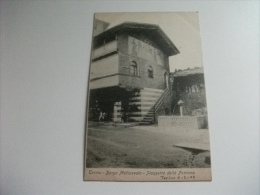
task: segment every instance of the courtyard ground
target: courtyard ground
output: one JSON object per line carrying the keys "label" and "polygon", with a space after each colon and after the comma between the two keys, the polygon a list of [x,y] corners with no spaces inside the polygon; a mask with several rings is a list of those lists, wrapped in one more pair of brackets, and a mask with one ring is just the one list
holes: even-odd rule
{"label": "courtyard ground", "polygon": [[[126,125],[114,126],[110,124],[100,123],[90,123],[88,128],[87,147],[87,167],[96,168],[186,168],[190,167],[203,168],[210,168],[210,154],[209,150],[201,150],[181,147],[177,147],[178,143],[191,144],[197,145],[202,139],[196,139],[192,134],[173,132],[172,129],[162,129],[155,126],[130,126]],[[200,131],[205,134],[206,130],[192,130],[195,131]]]}

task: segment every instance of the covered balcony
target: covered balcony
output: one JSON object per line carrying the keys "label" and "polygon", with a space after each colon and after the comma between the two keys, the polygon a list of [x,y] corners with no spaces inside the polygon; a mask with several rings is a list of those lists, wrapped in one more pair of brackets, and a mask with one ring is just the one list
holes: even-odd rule
{"label": "covered balcony", "polygon": [[92,59],[95,59],[103,56],[113,52],[117,51],[117,40],[114,40],[101,46],[93,50],[92,55]]}

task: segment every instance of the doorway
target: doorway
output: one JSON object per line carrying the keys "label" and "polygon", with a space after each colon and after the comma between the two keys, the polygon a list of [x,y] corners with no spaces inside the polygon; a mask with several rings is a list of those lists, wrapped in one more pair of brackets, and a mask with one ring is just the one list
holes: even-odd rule
{"label": "doorway", "polygon": [[169,86],[169,78],[167,73],[165,71],[164,76],[164,82],[165,88],[166,90]]}

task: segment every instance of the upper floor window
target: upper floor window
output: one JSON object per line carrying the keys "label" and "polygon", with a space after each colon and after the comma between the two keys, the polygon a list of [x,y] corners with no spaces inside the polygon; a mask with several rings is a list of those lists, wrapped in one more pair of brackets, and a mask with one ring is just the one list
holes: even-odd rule
{"label": "upper floor window", "polygon": [[202,92],[203,88],[204,85],[202,84],[191,84],[193,85],[187,86],[185,88],[186,93],[191,93]]}
{"label": "upper floor window", "polygon": [[153,78],[153,69],[150,65],[148,68],[148,78]]}
{"label": "upper floor window", "polygon": [[129,63],[131,64],[130,65],[129,70],[130,70],[130,74],[134,75],[138,75],[137,70],[137,63],[134,61],[133,61]]}

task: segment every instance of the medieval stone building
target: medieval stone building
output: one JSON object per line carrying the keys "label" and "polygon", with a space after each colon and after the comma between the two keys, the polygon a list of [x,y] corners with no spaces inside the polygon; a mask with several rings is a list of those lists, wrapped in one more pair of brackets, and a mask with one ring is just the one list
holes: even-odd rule
{"label": "medieval stone building", "polygon": [[[94,33],[92,48],[92,54],[90,70],[89,95],[89,111],[88,116],[90,120],[97,120],[100,112],[106,113],[106,120],[116,122],[125,121],[123,122],[140,121],[149,123],[155,120],[157,115],[164,114],[170,111],[171,97],[170,99],[171,92],[169,80],[169,56],[175,55],[179,53],[178,49],[158,25],[130,22],[126,22],[98,33]],[[99,20],[99,29],[104,28]]]}
{"label": "medieval stone building", "polygon": [[204,82],[204,72],[202,67],[199,67],[190,69],[182,70],[177,70],[169,75],[173,81],[172,92],[172,107],[173,105],[172,111],[174,115],[179,115],[179,109],[176,109],[176,108],[178,101],[182,100],[185,103],[183,104],[184,110],[184,115],[205,115],[206,113],[206,96]]}

